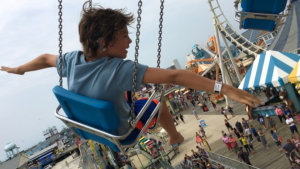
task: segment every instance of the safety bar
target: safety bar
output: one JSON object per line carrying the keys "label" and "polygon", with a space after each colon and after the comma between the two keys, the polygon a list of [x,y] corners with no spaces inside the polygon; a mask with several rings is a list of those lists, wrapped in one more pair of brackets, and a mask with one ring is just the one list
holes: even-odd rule
{"label": "safety bar", "polygon": [[[282,18],[287,16],[288,15],[278,14],[270,14],[260,13],[244,12],[238,11],[235,16],[240,18],[240,20],[242,21],[246,19],[258,19],[271,20],[277,23],[276,27],[275,28],[275,29],[279,26],[283,24],[282,22],[281,24],[281,20]],[[241,22],[240,23],[240,28],[242,28],[242,22]]]}
{"label": "safety bar", "polygon": [[130,123],[131,125],[131,127],[135,128],[136,125],[141,118],[144,114],[145,112],[148,108],[152,102],[152,99],[153,101],[155,95],[158,91],[155,90],[151,95],[148,100],[142,108],[138,114],[135,119],[132,119],[134,120]]}

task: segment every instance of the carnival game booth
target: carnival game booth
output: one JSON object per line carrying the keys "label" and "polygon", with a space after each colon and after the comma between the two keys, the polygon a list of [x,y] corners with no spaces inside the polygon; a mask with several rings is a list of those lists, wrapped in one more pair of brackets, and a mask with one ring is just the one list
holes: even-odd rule
{"label": "carnival game booth", "polygon": [[[250,90],[248,91],[269,87],[274,87],[276,88],[282,86],[287,92],[288,98],[294,102],[295,109],[298,113],[300,110],[299,100],[291,84],[288,77],[289,75],[297,64],[300,58],[300,56],[296,54],[283,52],[273,51],[267,51],[257,56],[253,63],[249,69],[241,83],[240,82],[239,88],[245,90]],[[273,115],[275,113],[271,113],[276,109],[271,106],[264,106],[257,109],[256,113]]]}

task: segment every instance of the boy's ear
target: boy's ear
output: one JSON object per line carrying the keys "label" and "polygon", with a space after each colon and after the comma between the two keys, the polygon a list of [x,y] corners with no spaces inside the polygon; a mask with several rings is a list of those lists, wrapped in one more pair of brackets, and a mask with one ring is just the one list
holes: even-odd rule
{"label": "boy's ear", "polygon": [[100,41],[100,46],[101,48],[105,48],[106,47],[106,43],[104,39],[102,37]]}

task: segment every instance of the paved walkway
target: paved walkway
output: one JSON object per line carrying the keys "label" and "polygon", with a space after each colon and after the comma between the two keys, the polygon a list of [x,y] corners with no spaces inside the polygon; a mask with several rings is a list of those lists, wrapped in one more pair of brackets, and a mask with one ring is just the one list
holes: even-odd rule
{"label": "paved walkway", "polygon": [[[259,168],[268,169],[281,169],[290,168],[289,163],[285,156],[276,146],[271,137],[269,128],[263,130],[270,147],[269,149],[265,149],[261,143],[255,140],[253,143],[257,153],[250,155],[250,160],[253,165]],[[220,114],[220,110],[214,111],[212,107],[210,107],[210,111],[203,113],[198,107],[197,109],[200,115],[200,118],[205,120],[208,126],[205,128],[208,138],[208,140],[212,148],[212,151],[234,159],[238,160],[237,155],[233,152],[228,152],[225,144],[221,140],[221,131],[224,130],[227,134],[228,132],[224,124],[224,116]],[[198,122],[192,114],[191,108],[183,112],[185,118],[186,124],[180,123],[177,128],[183,135],[185,137],[185,141],[180,147],[180,153],[172,161],[172,165],[174,166],[180,163],[183,159],[185,154],[191,155],[191,149],[196,149],[195,132],[198,131]],[[241,122],[241,118],[244,117],[247,119],[246,113],[244,109],[244,105],[235,102],[231,103],[236,116],[232,118],[231,115],[227,115],[230,119],[229,121],[233,127],[237,119]],[[280,123],[277,117],[272,117],[276,120],[277,133],[283,137],[284,142],[291,137],[291,133],[288,126]],[[260,128],[258,121],[255,120],[250,123],[257,128]],[[218,108],[224,106],[225,102],[223,102],[218,104]],[[298,128],[300,128],[298,124]]]}

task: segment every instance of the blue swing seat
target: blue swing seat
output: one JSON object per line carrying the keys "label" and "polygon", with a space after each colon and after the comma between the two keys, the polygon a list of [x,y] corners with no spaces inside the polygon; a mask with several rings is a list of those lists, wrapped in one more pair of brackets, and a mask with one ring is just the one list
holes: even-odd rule
{"label": "blue swing seat", "polygon": [[[280,18],[275,15],[277,15],[282,12],[283,12],[286,6],[287,0],[242,0],[241,5],[242,9],[241,18],[247,16],[246,12],[247,13],[252,13],[254,17],[255,18],[246,18],[241,20],[241,27],[245,29],[257,29],[261,30],[274,31],[278,23],[274,20],[276,20]],[[268,16],[270,16],[272,15],[274,19],[269,19]],[[262,19],[265,17],[267,19]]]}
{"label": "blue swing seat", "polygon": [[[117,130],[120,124],[120,120],[118,115],[115,110],[114,105],[110,102],[91,98],[74,93],[63,88],[59,86],[53,87],[53,91],[62,108],[67,116],[67,118],[58,114],[58,109],[55,115],[64,122],[70,127],[72,127],[73,131],[78,134],[81,138],[90,139],[108,146],[112,148],[116,152],[123,151],[122,147],[129,148],[137,142],[137,138],[141,136],[141,133],[146,129],[140,130],[135,128],[130,130],[125,134],[121,136],[117,136]],[[157,113],[159,108],[159,103],[149,118],[150,120]],[[148,108],[146,104],[145,106],[146,110]],[[145,125],[149,124],[148,120]],[[137,122],[139,119],[137,116]]]}

